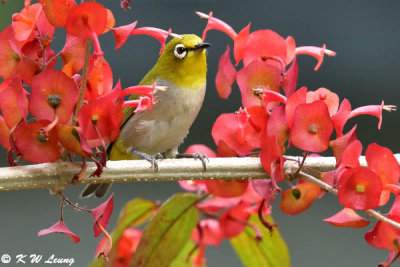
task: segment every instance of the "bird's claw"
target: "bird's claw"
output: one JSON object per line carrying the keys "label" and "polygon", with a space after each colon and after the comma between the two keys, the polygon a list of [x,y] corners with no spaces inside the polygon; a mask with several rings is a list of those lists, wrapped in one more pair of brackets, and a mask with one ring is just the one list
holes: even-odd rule
{"label": "bird's claw", "polygon": [[188,158],[199,159],[202,163],[204,171],[206,171],[207,167],[206,160],[209,161],[209,159],[206,155],[198,153],[192,153],[190,154],[177,154],[176,157],[179,158]]}
{"label": "bird's claw", "polygon": [[131,153],[140,157],[150,162],[151,164],[151,168],[154,168],[157,173],[158,169],[158,161],[156,160],[163,159],[163,157],[161,153],[158,153],[154,155],[150,155],[136,150],[132,149]]}

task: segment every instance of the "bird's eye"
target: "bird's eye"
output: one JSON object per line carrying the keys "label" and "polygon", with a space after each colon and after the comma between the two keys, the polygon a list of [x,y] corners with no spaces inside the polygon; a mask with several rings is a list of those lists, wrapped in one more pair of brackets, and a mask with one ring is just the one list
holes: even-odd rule
{"label": "bird's eye", "polygon": [[175,46],[174,53],[175,57],[179,59],[183,59],[186,55],[187,54],[187,50],[185,46],[182,44],[178,44]]}

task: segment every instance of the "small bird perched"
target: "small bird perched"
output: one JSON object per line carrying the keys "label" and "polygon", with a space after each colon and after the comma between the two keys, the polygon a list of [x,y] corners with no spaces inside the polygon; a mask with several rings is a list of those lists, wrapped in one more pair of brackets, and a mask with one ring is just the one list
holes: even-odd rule
{"label": "small bird perched", "polygon": [[[206,88],[206,78],[207,66],[205,49],[211,44],[202,42],[201,38],[193,34],[184,34],[181,39],[177,38],[172,39],[165,47],[157,62],[141,81],[139,85],[152,85],[155,81],[157,85],[169,88],[165,91],[156,91],[155,96],[158,102],[151,110],[140,111],[134,114],[134,108],[125,108],[119,136],[108,148],[108,155],[110,160],[125,160],[142,158],[151,162],[153,167],[158,168],[156,158],[159,153],[165,152],[167,157],[173,158],[178,155],[178,146],[182,143],[199,112],[203,102]],[[111,184],[92,184],[85,187],[81,194],[82,198],[93,194],[98,197],[102,197],[108,190]],[[134,94],[131,99],[135,98]]]}

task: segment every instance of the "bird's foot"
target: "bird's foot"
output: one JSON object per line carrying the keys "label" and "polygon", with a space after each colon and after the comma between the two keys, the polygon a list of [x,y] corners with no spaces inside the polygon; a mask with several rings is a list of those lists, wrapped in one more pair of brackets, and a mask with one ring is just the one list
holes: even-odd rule
{"label": "bird's foot", "polygon": [[204,171],[206,171],[206,160],[209,161],[208,157],[206,155],[198,153],[191,153],[189,154],[176,154],[176,158],[188,158],[199,159],[202,163]]}
{"label": "bird's foot", "polygon": [[161,153],[158,153],[154,155],[150,155],[133,149],[132,148],[131,153],[140,157],[150,162],[151,164],[151,168],[154,168],[157,173],[158,169],[158,161],[156,160],[163,159],[163,157]]}

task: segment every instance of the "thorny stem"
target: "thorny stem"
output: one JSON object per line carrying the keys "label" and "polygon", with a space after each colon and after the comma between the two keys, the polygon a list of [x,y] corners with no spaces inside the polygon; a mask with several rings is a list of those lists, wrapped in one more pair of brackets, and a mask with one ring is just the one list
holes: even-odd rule
{"label": "thorny stem", "polygon": [[78,126],[78,118],[77,120],[78,111],[82,108],[83,104],[85,91],[87,83],[88,75],[89,62],[91,49],[92,40],[90,38],[86,40],[85,55],[84,64],[83,68],[82,73],[81,85],[79,91],[79,96],[78,101],[75,108],[73,116],[73,122],[74,126]]}
{"label": "thorny stem", "polygon": [[[336,195],[338,194],[338,191],[330,186],[330,185],[308,174],[301,171],[300,171],[297,177],[312,183],[333,194]],[[396,228],[400,229],[400,223],[399,223],[388,218],[384,215],[377,211],[372,209],[366,209],[368,210],[363,210],[367,215],[375,219],[389,224],[395,227]]]}
{"label": "thorny stem", "polygon": [[90,213],[91,211],[87,209],[80,207],[74,204],[61,193],[59,193],[59,194],[63,201],[64,203],[64,201],[69,205],[75,209],[81,211]]}

